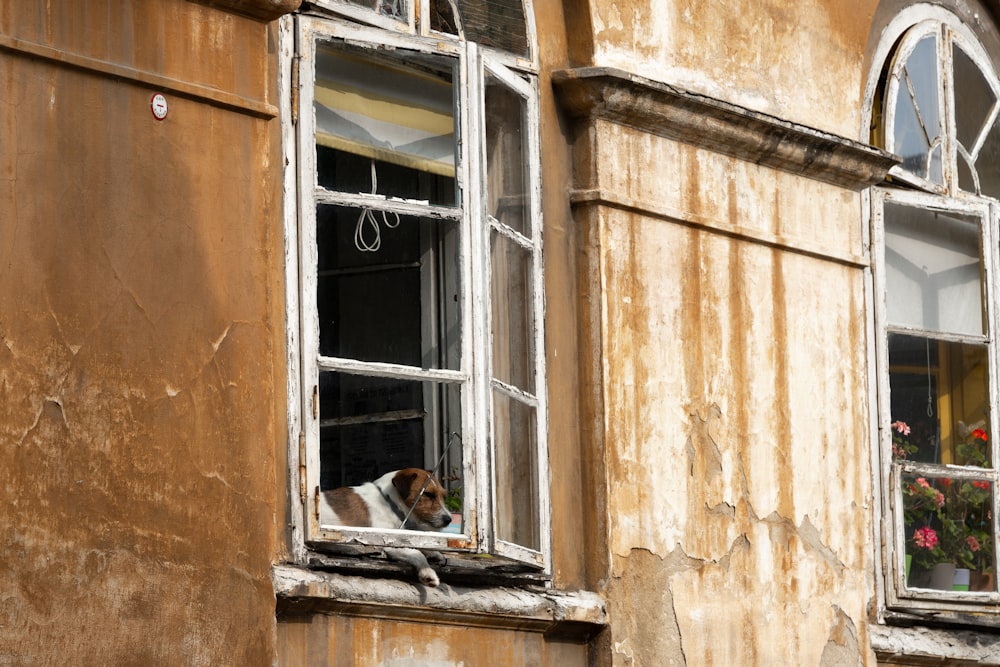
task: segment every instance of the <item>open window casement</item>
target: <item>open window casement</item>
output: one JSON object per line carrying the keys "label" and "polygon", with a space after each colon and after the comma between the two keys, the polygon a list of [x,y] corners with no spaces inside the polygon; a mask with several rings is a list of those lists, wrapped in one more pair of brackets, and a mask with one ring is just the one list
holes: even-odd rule
{"label": "open window casement", "polygon": [[925,17],[900,34],[885,72],[875,114],[881,109],[881,123],[875,129],[885,147],[903,159],[891,173],[891,183],[873,190],[871,200],[878,380],[878,420],[883,506],[888,512],[882,523],[888,607],[902,611],[972,614],[994,611],[1000,599],[997,582],[998,522],[998,454],[994,421],[998,406],[997,315],[998,222],[1000,186],[1000,89],[989,58],[973,36],[952,14],[927,8]]}
{"label": "open window casement", "polygon": [[[548,494],[542,318],[541,244],[535,82],[497,62],[473,44],[432,41],[310,17],[298,18],[298,103],[300,306],[301,327],[303,510],[306,543],[321,550],[346,545],[430,547],[457,557],[487,553],[543,572],[548,570]],[[436,471],[462,519],[441,532],[345,527],[321,522],[320,492],[370,481],[387,472],[412,467]]]}

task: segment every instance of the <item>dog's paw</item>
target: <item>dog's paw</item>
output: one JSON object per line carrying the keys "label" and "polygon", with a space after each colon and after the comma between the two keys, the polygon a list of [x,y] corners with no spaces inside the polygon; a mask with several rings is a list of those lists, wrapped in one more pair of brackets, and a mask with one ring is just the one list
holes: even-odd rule
{"label": "dog's paw", "polygon": [[446,561],[446,557],[438,551],[430,550],[423,551],[428,561],[439,565],[443,565]]}
{"label": "dog's paw", "polygon": [[437,587],[440,583],[438,576],[432,568],[429,567],[419,568],[417,575],[421,583],[430,587]]}

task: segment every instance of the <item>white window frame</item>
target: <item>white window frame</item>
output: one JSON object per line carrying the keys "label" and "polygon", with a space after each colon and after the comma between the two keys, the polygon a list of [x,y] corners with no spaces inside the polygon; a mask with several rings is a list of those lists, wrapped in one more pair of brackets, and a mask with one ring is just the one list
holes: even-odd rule
{"label": "white window frame", "polygon": [[[407,9],[407,21],[398,21],[390,17],[383,16],[374,11],[349,2],[345,0],[312,0],[313,4],[333,15],[340,15],[355,21],[377,27],[445,41],[465,41],[460,25],[458,35],[430,30],[430,0],[397,0]],[[530,53],[528,57],[519,56],[494,49],[488,49],[496,60],[516,69],[521,68],[537,71],[537,48],[536,29],[531,0],[521,0],[523,6],[527,41]],[[453,0],[447,0],[452,4],[455,17],[460,21],[459,11]]]}
{"label": "white window frame", "polygon": [[[1000,329],[997,304],[1000,291],[997,275],[1000,205],[990,197],[959,191],[956,163],[954,100],[946,94],[938,101],[946,139],[943,149],[943,184],[934,183],[896,166],[890,172],[892,179],[905,187],[879,186],[872,189],[863,200],[870,224],[867,230],[872,258],[872,301],[870,331],[875,344],[871,352],[874,370],[871,380],[874,392],[872,435],[876,446],[872,456],[875,485],[875,540],[883,559],[877,559],[877,581],[885,611],[946,613],[958,620],[971,620],[976,613],[996,613],[1000,592],[957,592],[907,587],[905,579],[905,538],[901,474],[943,474],[956,479],[989,479],[994,493],[992,527],[995,559],[1000,531],[1000,487],[1000,448],[997,441],[1000,437],[1000,368],[998,364],[997,333]],[[908,333],[905,328],[889,325],[886,303],[884,213],[887,203],[976,217],[982,221],[981,237],[986,333],[983,337],[934,334],[933,339],[986,344],[989,376],[989,405],[992,431],[989,444],[993,468],[983,469],[947,464],[927,464],[893,461],[891,421],[904,418],[890,413],[888,333]],[[895,53],[900,38],[914,29],[924,36],[937,30],[958,44],[989,78],[994,68],[974,34],[951,13],[937,6],[915,5],[903,10],[887,27],[876,51],[866,93],[865,108],[870,119],[879,90],[880,73],[899,57],[905,58],[911,50]],[[953,90],[951,75],[951,48],[944,39],[939,39],[937,59],[943,89]],[[884,116],[892,118],[899,80],[888,80]],[[893,137],[886,131],[886,150],[893,151]],[[997,92],[997,78],[993,73],[991,84]],[[914,335],[925,336],[925,331],[912,331]]]}
{"label": "white window frame", "polygon": [[[286,168],[286,262],[289,360],[288,423],[290,437],[289,468],[292,481],[291,520],[295,558],[305,563],[312,549],[343,542],[371,547],[407,546],[460,554],[489,554],[528,566],[532,571],[551,574],[546,390],[544,348],[544,298],[541,235],[540,172],[537,78],[532,70],[514,71],[509,64],[519,60],[457,40],[426,39],[403,32],[361,26],[334,18],[301,15],[282,23],[282,53],[292,75],[282,79],[286,117],[292,121],[283,126]],[[447,57],[457,61],[458,116],[460,137],[484,137],[483,82],[487,71],[526,101],[529,219],[524,235],[497,223],[486,215],[486,142],[460,140],[456,176],[459,200],[454,208],[379,196],[326,191],[316,185],[313,99],[316,42],[323,39],[342,40],[351,44]],[[319,462],[318,371],[327,370],[462,384],[464,535],[398,530],[320,526],[318,514]],[[461,263],[462,360],[460,369],[430,369],[318,356],[319,325],[316,310],[316,281],[315,211],[317,202],[352,204],[403,214],[453,219],[460,225]],[[513,393],[536,409],[537,473],[540,549],[533,549],[499,540],[495,514],[495,469],[502,463],[493,460],[492,390]],[[491,378],[490,270],[489,229],[497,230],[531,252],[533,289],[531,308],[534,325],[532,345],[535,395],[531,395]]]}

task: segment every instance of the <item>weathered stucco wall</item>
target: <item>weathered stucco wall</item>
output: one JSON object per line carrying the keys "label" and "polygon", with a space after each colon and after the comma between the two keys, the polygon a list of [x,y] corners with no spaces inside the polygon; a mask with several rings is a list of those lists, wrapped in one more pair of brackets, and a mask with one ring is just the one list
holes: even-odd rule
{"label": "weathered stucco wall", "polygon": [[589,382],[594,388],[594,449],[602,454],[595,477],[603,473],[608,517],[606,575],[593,583],[607,596],[610,624],[603,653],[614,664],[834,664],[871,660],[866,641],[867,606],[873,596],[869,465],[866,445],[865,298],[860,193],[762,167],[599,120],[577,142],[584,167],[576,217],[586,231],[583,302],[600,364]]}
{"label": "weathered stucco wall", "polygon": [[592,46],[576,50],[577,56],[591,60],[576,63],[619,67],[646,77],[674,84],[762,112],[849,137],[856,137],[862,120],[859,106],[866,73],[862,69],[864,49],[877,0],[807,0],[795,3],[784,0],[739,0],[731,2],[706,2],[702,0],[642,0],[635,2],[596,0],[589,5],[589,22],[593,31]]}
{"label": "weathered stucco wall", "polygon": [[[284,393],[280,215],[276,120],[269,118],[272,45],[268,24],[184,0],[63,2],[0,2],[0,507],[0,664],[271,664],[274,654],[274,601],[268,574],[275,543],[275,450],[284,443],[282,407]],[[155,121],[149,103],[154,92],[166,92],[170,115]]]}

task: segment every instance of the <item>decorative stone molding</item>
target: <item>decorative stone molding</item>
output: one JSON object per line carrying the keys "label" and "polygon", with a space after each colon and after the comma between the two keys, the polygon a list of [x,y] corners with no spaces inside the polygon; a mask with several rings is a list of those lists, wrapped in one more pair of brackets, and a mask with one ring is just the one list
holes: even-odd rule
{"label": "decorative stone molding", "polygon": [[264,21],[271,21],[285,14],[290,13],[298,8],[302,0],[191,0],[199,3],[215,7]]}
{"label": "decorative stone molding", "polygon": [[899,158],[888,152],[832,134],[781,119],[613,68],[603,67],[584,67],[553,72],[552,81],[562,108],[571,118],[578,120],[603,119],[730,156],[857,191],[884,180],[889,169],[900,162]]}
{"label": "decorative stone molding", "polygon": [[595,593],[584,591],[562,591],[539,586],[474,588],[447,585],[431,588],[401,580],[363,577],[312,570],[289,565],[274,565],[272,569],[272,581],[279,615],[320,612],[428,622],[444,623],[539,632],[547,635],[584,640],[607,625],[607,617],[603,599]]}

